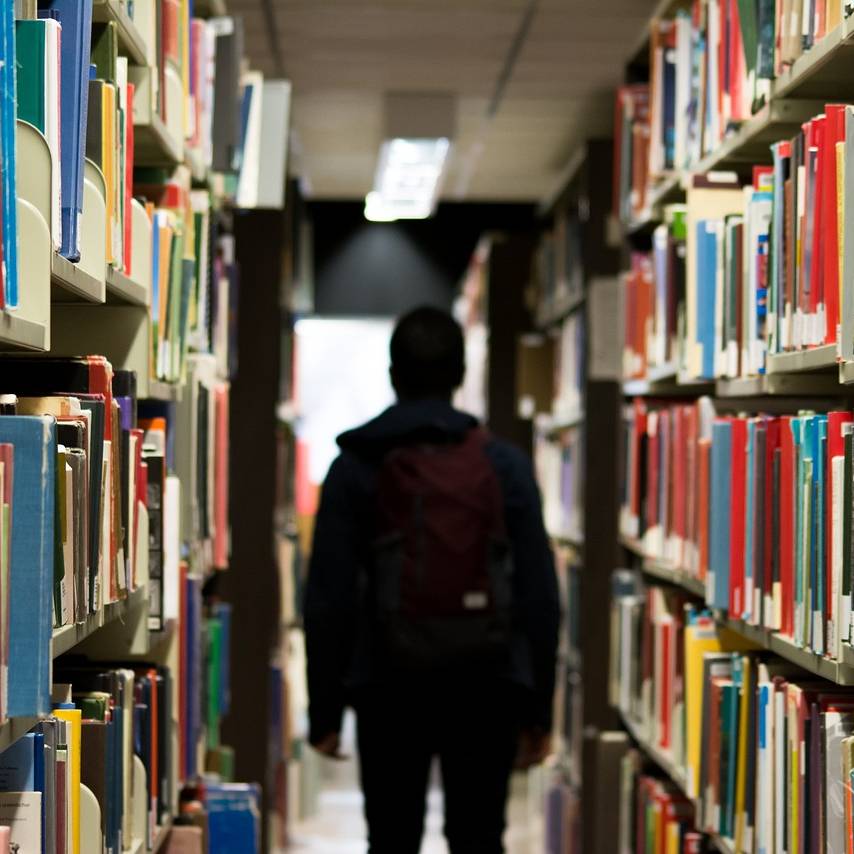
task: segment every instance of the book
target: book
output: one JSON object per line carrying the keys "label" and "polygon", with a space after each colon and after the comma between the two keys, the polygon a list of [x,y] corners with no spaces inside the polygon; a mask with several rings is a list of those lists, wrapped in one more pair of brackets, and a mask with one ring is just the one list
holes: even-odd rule
{"label": "book", "polygon": [[82,213],[84,165],[89,89],[88,85],[92,27],[92,0],[46,0],[40,6],[40,15],[57,20],[62,29],[60,48],[61,77],[60,82],[61,193],[62,239],[61,254],[72,262],[80,259],[80,221]]}

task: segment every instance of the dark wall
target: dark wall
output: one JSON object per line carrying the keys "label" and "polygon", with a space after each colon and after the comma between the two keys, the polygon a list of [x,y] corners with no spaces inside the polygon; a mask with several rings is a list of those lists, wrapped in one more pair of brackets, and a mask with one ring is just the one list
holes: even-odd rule
{"label": "dark wall", "polygon": [[478,240],[485,232],[495,230],[534,230],[535,208],[525,205],[441,204],[433,219],[392,223],[372,223],[365,221],[362,202],[317,202],[310,206],[314,235],[315,279],[315,312],[320,315],[353,316],[394,316],[424,303],[449,309]]}

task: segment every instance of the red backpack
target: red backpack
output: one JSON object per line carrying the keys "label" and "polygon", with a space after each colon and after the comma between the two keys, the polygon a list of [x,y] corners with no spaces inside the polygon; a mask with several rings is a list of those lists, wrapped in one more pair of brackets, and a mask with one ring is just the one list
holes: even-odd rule
{"label": "red backpack", "polygon": [[486,453],[487,434],[481,429],[472,429],[458,442],[407,445],[388,452],[380,468],[377,487],[377,536],[374,549],[373,586],[380,640],[392,665],[409,670],[500,668],[507,660],[510,644],[512,600],[512,559],[506,533],[502,495],[498,479]]}

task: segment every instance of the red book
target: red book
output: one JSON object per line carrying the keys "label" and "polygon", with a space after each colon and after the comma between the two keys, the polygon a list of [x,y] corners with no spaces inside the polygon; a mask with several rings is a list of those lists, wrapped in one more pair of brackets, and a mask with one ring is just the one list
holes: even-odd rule
{"label": "red book", "polygon": [[793,636],[794,620],[794,562],[795,540],[795,447],[791,424],[792,416],[783,416],[780,420],[780,444],[781,454],[780,467],[779,518],[780,541],[777,545],[779,560],[782,609],[780,631],[789,636]]}
{"label": "red book", "polygon": [[662,542],[666,541],[671,532],[672,476],[672,457],[673,453],[671,419],[672,413],[671,408],[664,408],[659,414],[659,466],[660,470],[659,479],[659,494],[658,522],[661,528]]}
{"label": "red book", "polygon": [[[694,405],[684,407],[683,426],[683,439],[685,450],[685,464],[684,481],[682,485],[685,544],[695,545],[697,540],[696,517],[700,486],[699,484],[697,436],[697,411]],[[685,548],[681,562],[685,563]],[[695,572],[697,568],[691,567]]]}
{"label": "red book", "polygon": [[654,527],[659,515],[659,477],[660,467],[659,458],[660,450],[659,413],[653,412],[648,417],[647,485],[646,510],[645,528],[647,530]]}
{"label": "red book", "polygon": [[632,516],[640,521],[640,515],[642,499],[640,494],[641,476],[640,466],[642,441],[647,431],[647,414],[645,401],[641,398],[636,398],[634,402],[634,424],[633,447],[633,458],[635,462],[635,470],[633,477],[631,500],[631,506]]}
{"label": "red book", "polygon": [[744,585],[746,481],[747,420],[743,418],[732,418],[731,453],[730,559],[729,615],[734,618],[741,618],[744,611]]}
{"label": "red book", "polygon": [[738,0],[729,0],[729,19],[728,23],[729,37],[729,65],[732,120],[741,121],[750,118],[751,112],[750,100],[745,93],[747,71],[738,5]]}
{"label": "red book", "polygon": [[824,151],[822,155],[823,193],[822,233],[819,244],[822,248],[822,258],[826,320],[825,343],[836,342],[840,315],[840,273],[837,192],[837,182],[838,176],[836,150],[837,143],[845,141],[845,104],[830,104],[825,107],[826,118],[824,140]]}
{"label": "red book", "polygon": [[[672,486],[670,503],[671,513],[671,533],[677,537],[680,543],[684,543],[687,534],[686,525],[686,500],[685,491],[686,469],[686,432],[687,414],[691,407],[678,406],[674,409],[673,416],[672,441],[673,451],[671,470],[671,482]],[[681,567],[684,563],[680,547],[680,553],[676,556],[677,564]]]}

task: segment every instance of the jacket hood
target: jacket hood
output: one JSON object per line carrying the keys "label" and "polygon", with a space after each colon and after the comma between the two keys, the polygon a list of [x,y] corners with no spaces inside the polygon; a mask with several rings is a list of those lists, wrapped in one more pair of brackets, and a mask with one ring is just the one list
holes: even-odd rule
{"label": "jacket hood", "polygon": [[393,446],[414,441],[444,442],[461,440],[467,432],[478,425],[478,420],[471,415],[455,409],[447,402],[435,400],[422,400],[407,402],[399,402],[391,406],[374,419],[359,427],[341,434],[336,441],[341,449],[363,454],[381,453]]}

